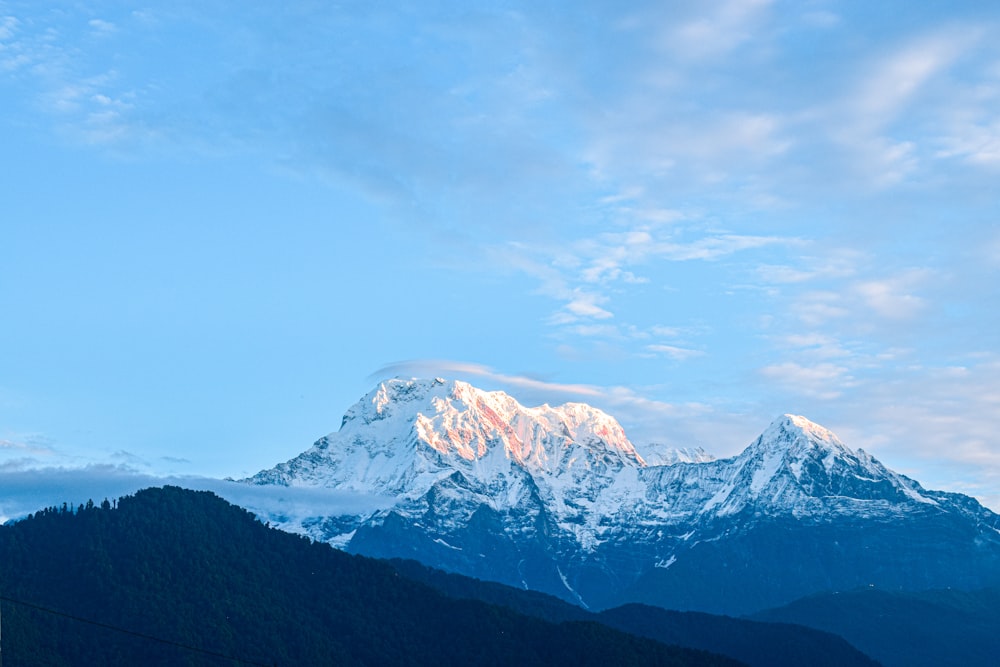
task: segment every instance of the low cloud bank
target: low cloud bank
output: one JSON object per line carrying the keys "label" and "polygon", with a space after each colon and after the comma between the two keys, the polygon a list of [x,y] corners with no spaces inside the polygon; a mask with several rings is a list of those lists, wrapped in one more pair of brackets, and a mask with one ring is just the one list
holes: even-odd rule
{"label": "low cloud bank", "polygon": [[81,468],[43,468],[0,473],[0,523],[18,519],[46,507],[81,504],[91,500],[99,504],[104,498],[113,499],[132,494],[144,488],[173,485],[194,490],[207,490],[266,519],[281,516],[293,522],[305,517],[338,514],[362,514],[395,504],[395,498],[324,489],[252,485],[227,480],[188,476],[161,477],[140,473],[125,467],[98,465]]}

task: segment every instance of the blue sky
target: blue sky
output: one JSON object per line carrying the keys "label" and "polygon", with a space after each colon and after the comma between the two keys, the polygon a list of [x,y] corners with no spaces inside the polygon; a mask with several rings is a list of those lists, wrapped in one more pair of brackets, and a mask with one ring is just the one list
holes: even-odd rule
{"label": "blue sky", "polygon": [[720,456],[735,454],[782,412],[803,414],[929,487],[968,492],[1000,510],[1000,11],[988,3],[731,2],[517,3],[232,3],[0,2],[0,465],[5,473],[50,466],[114,466],[147,474],[242,476],[291,457],[339,425],[344,410],[385,376],[444,375],[511,392],[526,404],[583,399],[616,415],[634,441],[703,447]]}

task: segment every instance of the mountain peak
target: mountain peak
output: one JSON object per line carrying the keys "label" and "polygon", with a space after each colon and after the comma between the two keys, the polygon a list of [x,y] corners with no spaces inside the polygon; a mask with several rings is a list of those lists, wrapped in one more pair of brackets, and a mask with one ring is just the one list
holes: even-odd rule
{"label": "mountain peak", "polygon": [[755,449],[761,448],[772,451],[781,451],[794,456],[817,450],[836,456],[855,456],[853,452],[830,430],[800,415],[784,414],[772,422],[751,447]]}
{"label": "mountain peak", "polygon": [[254,476],[257,483],[306,483],[393,495],[404,492],[421,493],[455,471],[486,485],[507,474],[514,466],[534,476],[576,480],[589,471],[640,468],[646,465],[616,420],[599,409],[580,403],[527,408],[502,391],[484,391],[460,380],[395,378],[381,382],[345,413],[340,430],[319,440],[313,448],[284,464]]}
{"label": "mountain peak", "polygon": [[843,444],[833,432],[800,415],[785,414],[773,421],[755,441],[739,456],[753,475],[748,489],[756,496],[783,476],[782,470],[791,474],[799,485],[819,476],[827,480],[834,469],[857,468],[864,465],[856,454]]}
{"label": "mountain peak", "polygon": [[789,507],[796,516],[820,513],[870,511],[874,505],[887,507],[900,503],[917,503],[925,506],[938,504],[918,483],[888,469],[877,460],[862,450],[854,451],[844,445],[834,433],[802,416],[786,414],[775,420],[756,440],[734,459],[736,474],[742,481],[726,488],[707,503],[705,509],[724,514],[731,514],[751,505],[758,511],[787,511]]}
{"label": "mountain peak", "polygon": [[350,408],[344,416],[341,427],[353,421],[360,419],[362,423],[367,424],[394,416],[400,412],[411,412],[405,406],[417,407],[423,404],[431,394],[446,394],[451,387],[447,381],[441,378],[431,380],[405,379],[397,377],[382,382]]}
{"label": "mountain peak", "polygon": [[[583,403],[526,407],[502,391],[484,391],[460,380],[395,378],[380,383],[347,412],[343,426],[296,457],[248,480],[255,483],[325,488],[358,493],[359,505],[269,514],[272,523],[368,556],[413,558],[444,569],[554,594],[574,603],[602,607],[630,600],[740,612],[805,596],[815,586],[847,589],[865,582],[892,586],[959,581],[954,572],[967,572],[971,583],[993,582],[1000,557],[1000,518],[966,497],[923,489],[917,482],[892,471],[861,450],[852,451],[831,431],[800,415],[781,414],[739,455],[714,461],[700,448],[669,452],[663,445],[644,444],[645,461],[612,416]],[[922,570],[913,551],[947,554],[939,571]]]}

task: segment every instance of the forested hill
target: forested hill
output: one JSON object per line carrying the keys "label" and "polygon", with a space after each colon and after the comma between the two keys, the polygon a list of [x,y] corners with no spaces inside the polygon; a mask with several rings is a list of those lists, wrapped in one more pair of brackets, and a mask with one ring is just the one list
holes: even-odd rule
{"label": "forested hill", "polygon": [[975,591],[935,590],[918,592],[894,591],[867,588],[857,590],[811,596],[782,607],[753,615],[757,619],[801,624],[839,634],[881,661],[887,667],[939,667],[945,665],[968,667],[994,667],[1000,663],[1000,589],[984,589]]}
{"label": "forested hill", "polygon": [[740,664],[721,656],[663,645],[588,622],[549,623],[479,601],[453,599],[406,578],[385,563],[336,551],[327,545],[268,528],[245,511],[209,493],[166,487],[145,490],[112,504],[51,508],[0,530],[0,594],[2,598],[2,657],[5,667],[24,665],[510,665],[631,665],[726,666]]}
{"label": "forested hill", "polygon": [[877,667],[879,663],[857,649],[840,636],[789,622],[766,622],[694,612],[684,612],[633,604],[611,609],[595,614],[543,593],[512,588],[498,583],[478,580],[433,569],[410,560],[392,560],[392,564],[407,578],[425,583],[452,597],[476,599],[505,607],[552,622],[571,620],[593,620],[629,633],[671,644],[723,654],[756,667]]}

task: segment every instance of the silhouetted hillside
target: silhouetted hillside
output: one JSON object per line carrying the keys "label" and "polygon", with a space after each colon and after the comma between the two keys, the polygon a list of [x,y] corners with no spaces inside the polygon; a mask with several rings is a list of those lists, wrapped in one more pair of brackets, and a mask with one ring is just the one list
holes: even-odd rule
{"label": "silhouetted hillside", "polygon": [[[592,622],[550,623],[479,601],[454,599],[404,577],[387,564],[338,552],[330,547],[265,527],[247,512],[210,494],[169,487],[144,490],[112,506],[50,509],[0,530],[3,658],[5,667],[52,665],[420,665],[656,665],[729,666],[738,664],[730,659],[637,638]],[[77,618],[89,619],[103,625],[86,624]]]}
{"label": "silhouetted hillside", "polygon": [[448,595],[459,598],[470,598],[508,607],[522,613],[555,622],[570,620],[594,620],[630,633],[651,638],[670,644],[705,650],[729,656],[755,667],[799,667],[806,664],[812,667],[870,667],[879,664],[839,636],[800,625],[761,622],[694,612],[671,611],[643,605],[628,605],[594,614],[545,594],[477,580],[432,569],[414,561],[393,560],[393,564],[405,576],[428,584]]}

